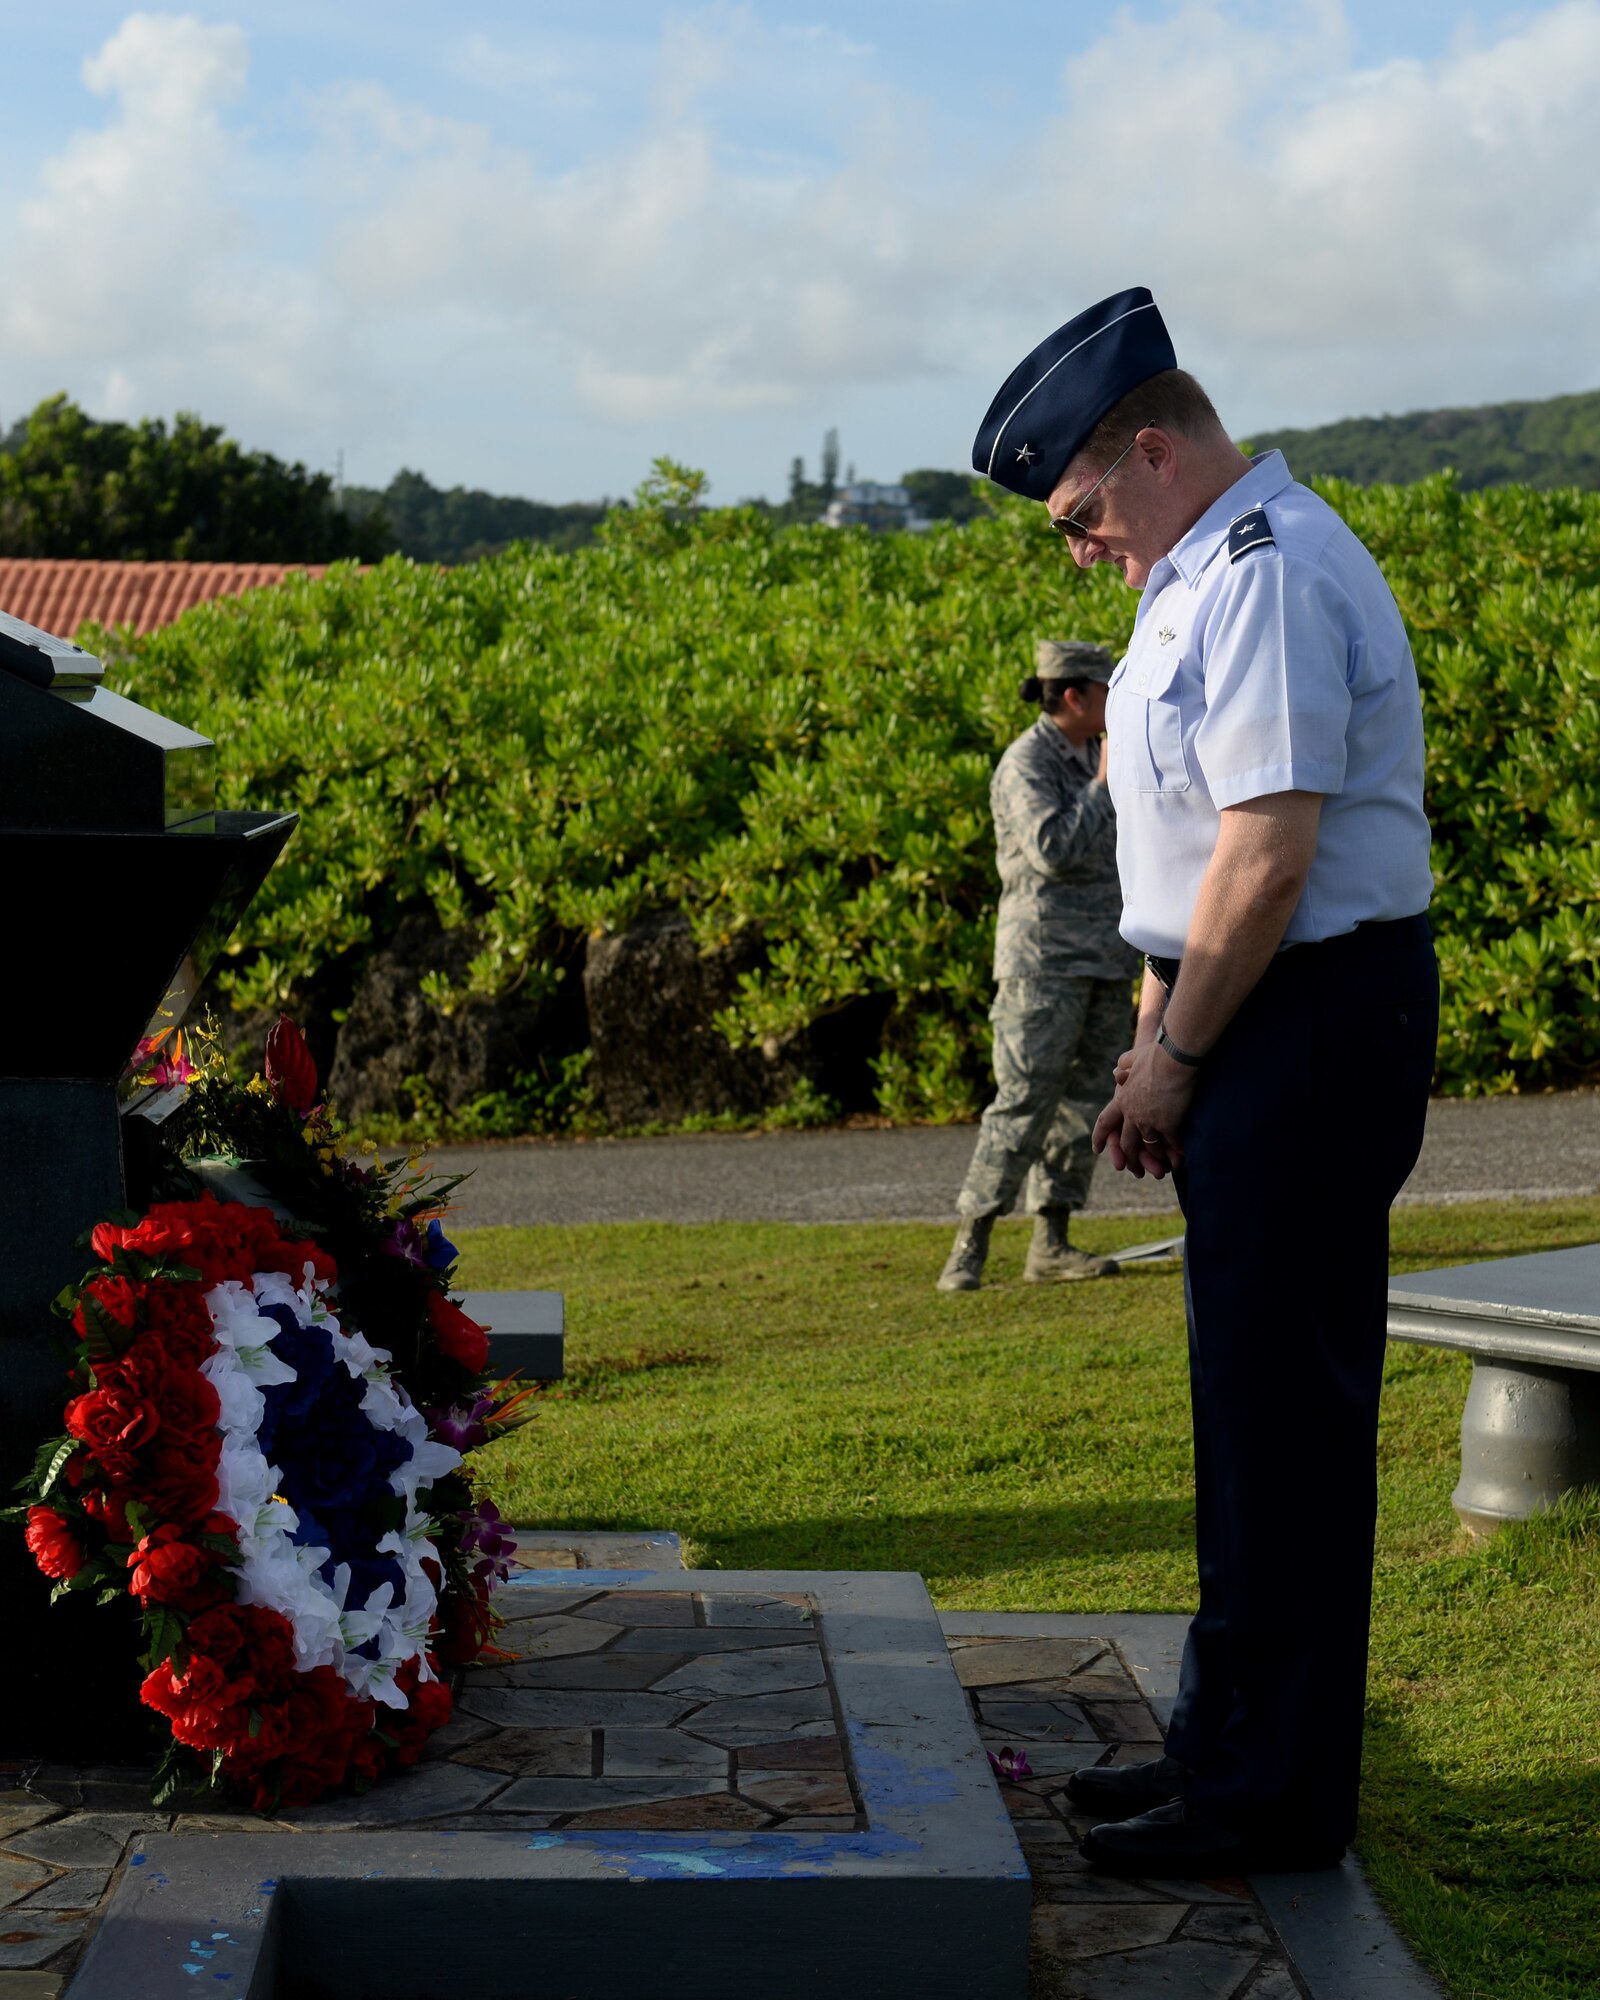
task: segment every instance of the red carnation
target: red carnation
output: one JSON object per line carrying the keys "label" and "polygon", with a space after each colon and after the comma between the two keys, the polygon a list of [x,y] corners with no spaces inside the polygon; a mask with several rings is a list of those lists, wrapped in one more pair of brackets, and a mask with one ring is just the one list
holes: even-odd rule
{"label": "red carnation", "polygon": [[215,1350],[216,1344],[210,1312],[205,1303],[202,1287],[197,1283],[151,1285],[145,1296],[146,1335],[130,1352],[136,1352],[149,1340],[157,1342],[174,1362],[196,1369]]}
{"label": "red carnation", "polygon": [[166,1211],[151,1213],[132,1229],[104,1222],[97,1225],[91,1233],[91,1244],[96,1256],[110,1263],[114,1250],[121,1248],[155,1258],[185,1248],[192,1239],[192,1231],[186,1222],[172,1213],[173,1205],[168,1205]]}
{"label": "red carnation", "polygon": [[177,1448],[158,1451],[142,1473],[138,1498],[149,1513],[193,1532],[215,1508],[220,1494],[216,1471],[220,1451],[215,1447],[208,1453],[199,1452],[192,1443],[181,1443]]}
{"label": "red carnation", "polygon": [[303,1117],[310,1112],[316,1100],[318,1081],[316,1069],[304,1040],[296,1024],[286,1015],[281,1015],[267,1037],[265,1048],[265,1078],[274,1098]]}
{"label": "red carnation", "polygon": [[311,1265],[313,1280],[319,1279],[331,1284],[338,1276],[337,1265],[324,1249],[309,1239],[280,1238],[275,1244],[261,1253],[257,1269],[275,1271],[288,1275],[297,1285],[304,1280],[306,1263]]}
{"label": "red carnation", "polygon": [[[135,1538],[126,1515],[126,1507],[140,1497],[129,1487],[123,1483],[104,1490],[97,1486],[86,1487],[80,1495],[85,1513],[99,1524],[109,1539],[125,1543],[132,1542]],[[69,1463],[69,1478],[73,1461]]]}
{"label": "red carnation", "polygon": [[[90,1280],[83,1288],[85,1293],[93,1298],[106,1316],[119,1326],[132,1330],[139,1321],[142,1288],[137,1288],[125,1278],[113,1276],[99,1276]],[[74,1312],[73,1324],[81,1339],[88,1334],[81,1298]]]}
{"label": "red carnation", "polygon": [[444,1293],[429,1289],[426,1302],[428,1319],[435,1339],[442,1352],[472,1374],[481,1374],[488,1364],[489,1344],[487,1332]]}
{"label": "red carnation", "polygon": [[77,1573],[85,1560],[84,1550],[64,1519],[48,1506],[36,1505],[29,1508],[25,1540],[39,1568],[45,1576],[54,1579],[69,1578]]}
{"label": "red carnation", "polygon": [[248,1745],[251,1704],[286,1687],[293,1673],[293,1633],[282,1615],[265,1607],[225,1604],[191,1619],[184,1639],[188,1662],[181,1674],[166,1660],[144,1679],[141,1700],[169,1718],[176,1740],[194,1749],[231,1751]]}

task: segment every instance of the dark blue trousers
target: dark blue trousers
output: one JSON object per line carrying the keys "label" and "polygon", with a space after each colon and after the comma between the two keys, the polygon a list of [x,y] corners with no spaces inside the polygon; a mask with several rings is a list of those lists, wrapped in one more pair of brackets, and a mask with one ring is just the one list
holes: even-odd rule
{"label": "dark blue trousers", "polygon": [[1309,1850],[1343,1847],[1355,1832],[1375,1528],[1377,1419],[1385,1345],[1389,1208],[1420,1152],[1437,1033],[1438,975],[1427,920],[1421,916],[1280,952],[1201,1069],[1175,1183],[1186,1221],[1185,1279],[1195,1450],[1200,1607],[1189,1632],[1167,1751],[1193,1770],[1187,1796],[1201,1810],[1253,1839]]}

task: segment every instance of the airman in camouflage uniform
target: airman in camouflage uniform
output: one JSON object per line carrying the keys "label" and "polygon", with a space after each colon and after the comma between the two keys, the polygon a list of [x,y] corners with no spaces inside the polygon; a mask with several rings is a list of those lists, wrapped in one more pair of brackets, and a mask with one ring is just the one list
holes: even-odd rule
{"label": "airman in camouflage uniform", "polygon": [[977,1146],[956,1206],[964,1221],[937,1285],[944,1291],[978,1287],[994,1221],[1017,1203],[1037,1219],[1023,1276],[1033,1282],[1112,1275],[1119,1267],[1070,1247],[1068,1219],[1087,1199],[1094,1163],[1090,1140],[1116,1058],[1131,1045],[1131,984],[1139,958],[1119,933],[1122,899],[1116,861],[1115,821],[1100,742],[1112,655],[1103,646],[1045,640],[1037,648],[1038,672],[1022,684],[1022,698],[1041,702],[1044,713],[1003,753],[990,790],[1001,880],[994,967],[997,990],[991,1013],[997,1095],[983,1115]]}

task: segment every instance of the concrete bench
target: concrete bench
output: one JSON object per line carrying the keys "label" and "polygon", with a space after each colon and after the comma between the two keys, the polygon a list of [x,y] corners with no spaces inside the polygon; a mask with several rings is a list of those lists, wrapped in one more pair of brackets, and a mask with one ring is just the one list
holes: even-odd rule
{"label": "concrete bench", "polygon": [[499,1377],[517,1371],[526,1380],[556,1380],[564,1373],[564,1294],[552,1291],[470,1291],[459,1295],[463,1311],[489,1331],[491,1371]]}
{"label": "concrete bench", "polygon": [[1600,1249],[1600,1244],[1410,1275],[1389,1289],[1389,1338],[1469,1352],[1475,1366],[1462,1421],[1462,1472],[1451,1501],[1464,1524],[1481,1535],[1550,1507],[1574,1487],[1600,1485]]}

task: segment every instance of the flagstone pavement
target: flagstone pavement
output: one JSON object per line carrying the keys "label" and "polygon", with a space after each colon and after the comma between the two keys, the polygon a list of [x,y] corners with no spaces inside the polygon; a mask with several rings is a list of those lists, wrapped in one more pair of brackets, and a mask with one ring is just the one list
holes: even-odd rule
{"label": "flagstone pavement", "polygon": [[[863,1823],[820,1620],[803,1594],[758,1599],[671,1587],[675,1536],[525,1539],[523,1558],[571,1573],[502,1631],[508,1658],[464,1675],[455,1719],[431,1740],[422,1766],[369,1792],[268,1819],[215,1809],[155,1813],[147,1806],[147,1772],[0,1766],[0,2000],[58,2000],[119,1871],[148,1832],[469,1830],[645,1828],[848,1831]],[[1074,1770],[1158,1755],[1177,1620],[1107,1619],[1101,1637],[1084,1628],[1094,1621],[975,1613],[945,1620],[952,1661],[992,1759],[1035,1885],[1030,2000],[1420,2000],[1432,1990],[1371,1906],[1353,1915],[1374,1925],[1362,1960],[1339,1938],[1339,1969],[1311,1979],[1284,1941],[1304,1878],[1281,1878],[1274,1909],[1262,1902],[1263,1886],[1242,1880],[1136,1882],[1097,1877],[1076,1851],[1087,1823],[1074,1815],[1064,1789]],[[661,1589],[611,1592],[602,1565],[649,1551]]]}

